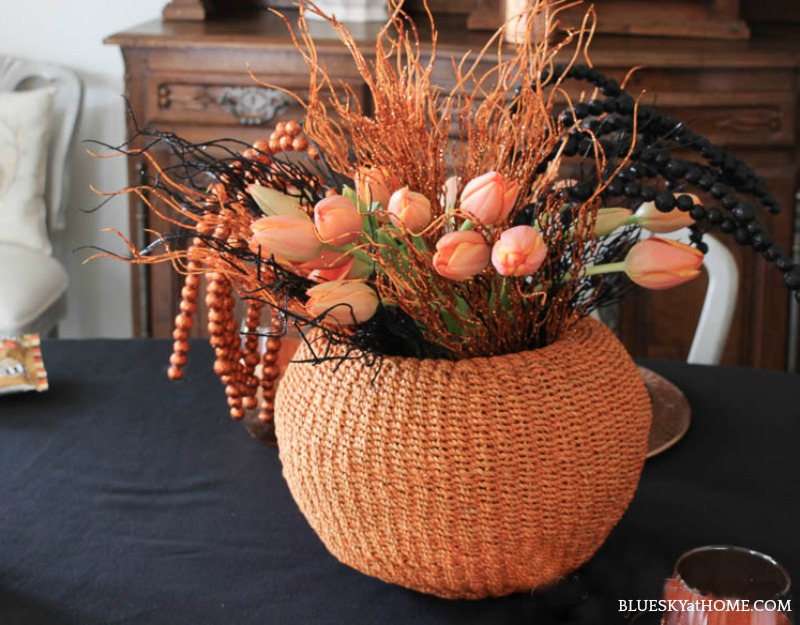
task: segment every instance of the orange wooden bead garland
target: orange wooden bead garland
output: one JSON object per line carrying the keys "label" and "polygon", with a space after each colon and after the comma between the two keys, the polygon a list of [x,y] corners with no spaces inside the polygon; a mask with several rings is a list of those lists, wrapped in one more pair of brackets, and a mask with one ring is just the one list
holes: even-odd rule
{"label": "orange wooden bead garland", "polygon": [[[237,218],[236,205],[227,203],[232,200],[225,185],[231,181],[226,173],[211,191],[219,204],[219,212],[209,213],[195,224],[197,234],[186,253],[186,274],[181,292],[180,311],[175,320],[173,335],[174,340],[168,375],[173,380],[182,379],[188,357],[190,332],[194,326],[200,287],[200,274],[205,270],[208,339],[215,352],[214,370],[223,383],[231,418],[242,419],[247,411],[258,408],[257,421],[272,427],[277,379],[281,373],[277,364],[281,341],[277,335],[284,331],[280,319],[274,319],[264,355],[259,352],[260,338],[258,333],[264,301],[248,300],[243,327],[238,326],[234,317],[236,302],[231,278],[211,268],[204,260],[208,245],[206,237],[211,236],[231,248],[240,248],[245,245],[249,234],[246,223]],[[317,151],[303,134],[299,121],[280,122],[268,140],[258,140],[240,154],[244,158],[268,163],[273,154],[285,151],[305,152],[312,158],[318,157]],[[230,168],[251,181],[255,181],[253,175],[241,161],[234,161]],[[262,377],[257,377],[256,368],[261,363]],[[236,196],[236,202],[246,201],[246,196]],[[263,395],[259,403],[259,389]]]}
{"label": "orange wooden bead garland", "polygon": [[262,376],[261,381],[262,397],[259,418],[262,422],[271,422],[274,418],[275,397],[277,386],[277,379],[280,375],[280,370],[277,364],[282,343],[279,337],[282,330],[282,322],[277,316],[272,322],[270,335],[267,341],[267,346],[262,361]]}
{"label": "orange wooden bead garland", "polygon": [[[199,288],[199,278],[194,272],[186,275],[181,293],[180,313],[175,317],[175,326],[173,332],[173,352],[170,358],[170,367],[167,372],[170,380],[178,380],[183,378],[183,369],[186,365],[189,348],[188,336],[194,324],[194,315],[196,311]],[[198,270],[196,262],[190,260],[186,267],[190,273]],[[194,245],[199,241],[196,239]]]}
{"label": "orange wooden bead garland", "polygon": [[259,383],[255,373],[255,368],[259,361],[258,347],[259,343],[258,328],[264,303],[257,300],[250,300],[248,304],[245,322],[246,334],[244,338],[244,351],[242,364],[243,370],[243,391],[242,404],[245,409],[254,409],[258,404],[256,396]]}

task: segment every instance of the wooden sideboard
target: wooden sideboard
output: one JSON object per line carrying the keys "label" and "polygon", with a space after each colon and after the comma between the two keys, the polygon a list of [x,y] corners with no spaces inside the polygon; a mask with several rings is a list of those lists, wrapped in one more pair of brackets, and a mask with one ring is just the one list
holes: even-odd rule
{"label": "wooden sideboard", "polygon": [[[601,70],[621,80],[632,66],[642,67],[628,84],[633,91],[646,90],[645,98],[746,159],[767,179],[785,211],[770,222],[775,239],[787,250],[791,249],[798,177],[798,120],[800,48],[799,38],[756,36],[749,40],[722,41],[597,36],[590,51],[593,63]],[[111,36],[106,42],[120,47],[124,58],[126,92],[138,125],[154,125],[197,141],[233,136],[248,141],[267,137],[278,120],[302,117],[299,106],[255,85],[247,73],[248,67],[262,80],[304,93],[307,69],[292,44],[284,24],[273,15],[261,12],[200,22],[156,20]],[[742,275],[739,301],[723,363],[784,369],[790,356],[790,300],[779,273],[750,250],[732,246]],[[620,334],[633,355],[657,358],[685,359],[704,295],[704,284],[700,281],[670,292],[642,293],[623,307]],[[134,267],[135,333],[141,336],[170,336],[179,301],[179,282],[170,266]],[[449,57],[480,49],[488,34],[466,30],[464,16],[443,15],[439,21],[437,80],[445,86],[452,84]],[[368,96],[345,49],[334,40],[327,24],[311,26],[323,61],[332,75],[350,83],[368,108]],[[146,229],[160,227],[141,205],[131,204],[131,227],[134,242],[144,242]],[[378,24],[355,25],[352,32],[364,43],[374,39]],[[143,163],[131,163],[131,182],[138,180]]]}

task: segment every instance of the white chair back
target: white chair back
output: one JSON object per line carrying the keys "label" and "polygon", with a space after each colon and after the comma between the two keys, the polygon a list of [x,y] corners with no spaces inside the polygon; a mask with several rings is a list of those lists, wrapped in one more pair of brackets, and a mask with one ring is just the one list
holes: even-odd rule
{"label": "white chair back", "polygon": [[48,85],[56,85],[57,89],[53,109],[52,132],[49,147],[45,197],[48,229],[51,233],[65,229],[66,223],[66,207],[69,196],[70,163],[69,152],[80,114],[82,98],[82,84],[78,78],[71,70],[57,65],[27,60],[0,54],[0,91],[19,91],[37,88]]}
{"label": "white chair back", "polygon": [[[61,246],[54,235],[65,228],[69,192],[71,148],[81,110],[82,84],[71,70],[55,65],[0,55],[0,92],[23,91],[48,86],[55,86],[55,96],[50,122],[50,130],[45,177],[45,189],[46,223],[48,234],[55,250]],[[66,312],[66,292],[69,282],[68,275],[56,254],[52,255],[13,244],[0,244],[0,253],[4,257],[0,271],[0,333],[15,334],[34,332],[45,334],[52,331]]]}
{"label": "white chair back", "polygon": [[[703,241],[708,245],[708,252],[705,256],[703,264],[708,274],[708,287],[687,360],[688,364],[699,364],[716,365],[720,362],[732,321],[738,296],[739,272],[733,255],[727,247],[713,236],[706,234]],[[659,237],[688,242],[690,232],[687,228],[671,233],[654,235]],[[650,234],[642,229],[641,238],[646,238]]]}
{"label": "white chair back", "polygon": [[[733,318],[738,295],[739,277],[738,268],[733,255],[727,247],[714,237],[708,234],[703,237],[708,247],[703,263],[708,275],[708,285],[703,305],[687,359],[687,363],[694,364],[716,365],[720,363]],[[643,229],[640,233],[640,239],[656,236],[685,242],[689,241],[690,230],[686,228],[672,233],[653,235]],[[591,313],[595,319],[603,320],[599,311],[595,310]]]}

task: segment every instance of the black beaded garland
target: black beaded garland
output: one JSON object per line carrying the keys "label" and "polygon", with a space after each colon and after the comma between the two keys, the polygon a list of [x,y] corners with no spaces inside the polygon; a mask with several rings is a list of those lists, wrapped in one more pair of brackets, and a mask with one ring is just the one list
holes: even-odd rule
{"label": "black beaded garland", "polygon": [[696,166],[691,166],[687,171],[685,175],[686,181],[693,184],[697,183],[702,175],[702,171],[700,167]]}
{"label": "black beaded garland", "polygon": [[654,187],[648,186],[643,185],[641,189],[641,199],[645,201],[645,202],[649,202],[653,201],[656,197],[658,192]]}
{"label": "black beaded garland", "polygon": [[605,110],[604,104],[603,100],[597,99],[593,99],[586,103],[588,109],[590,114],[594,115],[598,115],[602,114]]}
{"label": "black beaded garland", "polygon": [[752,236],[752,245],[755,251],[763,252],[770,248],[773,242],[773,240],[770,234],[766,232],[760,232]]}
{"label": "black beaded garland", "polygon": [[726,187],[720,183],[714,183],[709,190],[712,197],[716,199],[722,199],[726,195],[727,191]]}
{"label": "black beaded garland", "polygon": [[655,199],[655,205],[658,210],[662,212],[668,212],[672,210],[675,206],[676,202],[673,194],[666,192],[658,193]]}
{"label": "black beaded garland", "polygon": [[768,249],[764,251],[764,258],[770,262],[774,262],[782,256],[783,256],[783,250],[779,245],[773,244]]}
{"label": "black beaded garland", "polygon": [[587,117],[590,113],[589,108],[587,104],[582,102],[578,102],[573,105],[573,113],[576,119],[583,119]]}
{"label": "black beaded garland", "polygon": [[676,199],[676,205],[679,210],[683,212],[687,212],[691,210],[694,206],[694,199],[687,195],[679,195]]}
{"label": "black beaded garland", "polygon": [[752,204],[745,202],[740,202],[735,206],[731,212],[736,220],[741,223],[746,223],[755,218],[755,209]]}
{"label": "black beaded garland", "polygon": [[761,223],[754,220],[747,223],[746,227],[749,233],[754,235],[759,233],[763,231],[763,227]]}
{"label": "black beaded garland", "polygon": [[734,235],[736,242],[742,245],[749,244],[751,240],[751,236],[747,229],[742,227],[740,227],[735,229]]}
{"label": "black beaded garland", "polygon": [[665,172],[668,176],[672,177],[679,178],[687,172],[688,166],[686,162],[682,160],[676,158],[672,158],[665,166]]}
{"label": "black beaded garland", "polygon": [[641,185],[637,182],[633,181],[626,184],[623,191],[626,196],[630,198],[636,198],[640,196],[641,192]]}
{"label": "black beaded garland", "polygon": [[776,259],[775,264],[778,269],[783,272],[786,272],[790,270],[794,267],[794,263],[791,257],[782,252],[782,255]]}
{"label": "black beaded garland", "polygon": [[617,177],[610,181],[607,187],[607,191],[609,195],[614,196],[618,196],[622,195],[624,187],[624,182]]}
{"label": "black beaded garland", "polygon": [[738,198],[733,194],[728,194],[724,195],[721,201],[724,208],[728,210],[732,210],[739,202]]}
{"label": "black beaded garland", "polygon": [[[600,184],[607,185],[602,195],[635,209],[643,202],[653,202],[658,211],[667,212],[676,209],[689,213],[697,223],[693,228],[693,244],[704,253],[707,246],[700,240],[706,230],[717,228],[725,234],[733,234],[738,243],[751,246],[788,275],[787,282],[795,283],[794,263],[777,245],[757,217],[759,206],[773,214],[780,211],[780,205],[769,192],[765,180],[731,152],[692,131],[673,118],[647,106],[637,106],[634,98],[623,90],[616,81],[587,66],[559,65],[542,72],[541,85],[553,84],[555,80],[574,79],[593,85],[600,94],[587,102],[577,102],[563,112],[559,119],[570,132],[558,147],[566,157],[593,158],[597,140],[607,161],[602,180],[591,174],[570,188],[565,196],[576,202],[584,201],[593,195]],[[700,189],[719,203],[708,209],[687,194]],[[696,155],[688,160],[672,155],[677,146]],[[630,157],[625,167],[615,175],[614,158]],[[545,161],[549,162],[558,152],[557,148]]]}
{"label": "black beaded garland", "polygon": [[714,179],[712,175],[711,176],[708,172],[703,174],[697,184],[700,188],[704,190],[708,190],[714,183]]}
{"label": "black beaded garland", "polygon": [[593,190],[591,184],[587,181],[582,181],[571,187],[569,192],[572,199],[579,201],[584,201],[591,197]]}
{"label": "black beaded garland", "polygon": [[698,204],[693,206],[693,207],[689,213],[692,218],[696,221],[701,221],[706,218],[707,214],[706,209],[702,205]]}
{"label": "black beaded garland", "polygon": [[791,290],[796,291],[800,289],[800,267],[795,266],[784,273],[784,281],[787,287]]}
{"label": "black beaded garland", "polygon": [[570,133],[568,136],[563,148],[563,154],[568,157],[575,156],[573,155],[577,154],[579,142],[577,135]]}
{"label": "black beaded garland", "polygon": [[722,221],[723,217],[722,213],[719,209],[715,208],[708,208],[706,218],[712,225],[719,225]]}

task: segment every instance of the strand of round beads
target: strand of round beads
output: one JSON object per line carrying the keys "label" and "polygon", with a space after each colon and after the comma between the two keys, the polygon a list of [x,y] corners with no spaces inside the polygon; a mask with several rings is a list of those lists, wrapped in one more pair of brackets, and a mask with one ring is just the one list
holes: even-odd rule
{"label": "strand of round beads", "polygon": [[229,279],[221,273],[208,273],[207,278],[207,290],[206,301],[208,308],[208,327],[211,345],[215,350],[216,359],[214,365],[214,370],[224,384],[231,417],[238,420],[244,416],[241,387],[242,378],[241,363],[241,349],[233,314],[235,304]]}
{"label": "strand of round beads", "polygon": [[[189,347],[189,334],[194,325],[200,284],[199,265],[193,260],[188,260],[187,265],[187,272],[181,292],[180,312],[175,318],[173,332],[173,351],[170,357],[170,366],[168,370],[168,377],[172,380],[179,380],[183,378]],[[194,250],[206,245],[201,235],[193,239],[187,252],[187,256],[191,259]],[[207,234],[211,231],[207,225],[201,222],[198,226],[198,234],[202,235]]]}
{"label": "strand of round beads", "polygon": [[267,346],[262,359],[262,377],[261,381],[262,399],[259,414],[259,420],[263,422],[271,422],[274,418],[275,398],[277,385],[276,381],[280,374],[280,370],[277,364],[282,343],[280,337],[283,327],[281,319],[276,315],[272,321],[270,332],[267,341]]}
{"label": "strand of round beads", "polygon": [[189,347],[189,333],[194,324],[194,317],[197,307],[197,301],[199,289],[199,277],[195,272],[198,266],[191,260],[187,266],[189,272],[184,279],[184,285],[181,290],[180,314],[176,315],[173,332],[173,351],[170,357],[170,366],[168,370],[168,377],[172,380],[178,380],[183,378]]}
{"label": "strand of round beads", "polygon": [[244,365],[242,407],[246,410],[254,409],[258,405],[257,392],[260,383],[254,371],[261,358],[259,351],[259,341],[258,328],[264,303],[259,300],[249,300],[245,321],[246,333],[244,339],[243,359]]}
{"label": "strand of round beads", "polygon": [[319,157],[318,151],[305,136],[301,136],[302,130],[301,124],[293,119],[285,122],[279,122],[270,136],[268,140],[258,140],[249,148],[241,152],[244,158],[263,161],[271,155],[289,151],[306,152],[310,158],[315,159]]}

